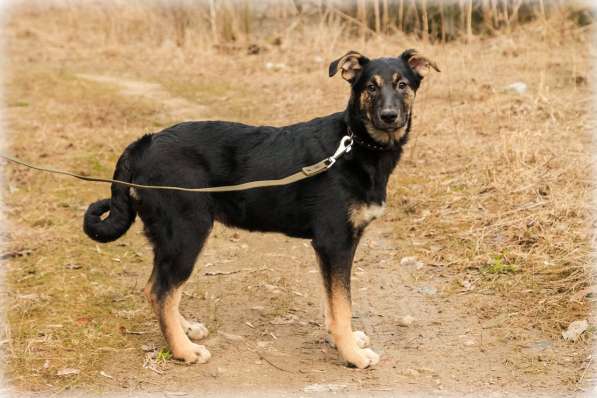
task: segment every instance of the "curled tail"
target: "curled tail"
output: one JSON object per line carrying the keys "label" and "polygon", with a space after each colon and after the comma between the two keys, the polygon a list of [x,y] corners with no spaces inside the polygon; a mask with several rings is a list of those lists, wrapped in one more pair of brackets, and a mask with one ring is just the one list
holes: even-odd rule
{"label": "curled tail", "polygon": [[[104,243],[114,241],[123,235],[130,227],[134,221],[136,216],[136,212],[130,197],[129,192],[130,188],[124,185],[113,183],[111,187],[111,193],[112,195],[110,199],[103,199],[93,203],[89,206],[84,216],[83,230],[93,240]],[[117,163],[113,179],[127,182],[131,182],[132,176],[132,152],[138,148],[139,144],[147,142],[148,135],[129,146],[124,152]],[[103,221],[101,216],[109,210],[109,214]]]}

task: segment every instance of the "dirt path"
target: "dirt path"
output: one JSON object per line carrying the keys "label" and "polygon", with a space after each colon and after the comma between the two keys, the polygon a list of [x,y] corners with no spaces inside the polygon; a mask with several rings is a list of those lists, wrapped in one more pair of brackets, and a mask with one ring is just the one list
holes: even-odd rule
{"label": "dirt path", "polygon": [[[180,393],[230,391],[278,391],[287,395],[369,391],[384,394],[392,391],[438,395],[476,396],[494,391],[494,396],[512,396],[522,393],[569,394],[571,381],[563,379],[582,352],[530,326],[521,331],[511,329],[509,319],[517,316],[516,312],[492,314],[476,313],[477,304],[496,300],[490,290],[476,289],[474,279],[450,269],[450,264],[436,265],[402,259],[410,256],[409,223],[391,202],[387,214],[369,227],[358,250],[353,270],[354,327],[370,335],[373,350],[381,354],[381,361],[375,368],[367,370],[347,369],[338,354],[324,342],[321,282],[310,242],[273,234],[251,233],[229,229],[216,225],[187,285],[181,308],[187,317],[204,321],[212,334],[204,341],[213,356],[209,364],[186,366],[173,360],[158,364],[151,358],[165,344],[155,320],[140,291],[150,273],[151,251],[147,244],[135,237],[141,230],[138,222],[128,234],[131,253],[139,253],[142,263],[129,265],[118,277],[138,299],[134,310],[114,312],[115,316],[135,321],[133,333],[126,335],[126,347],[97,347],[108,352],[97,366],[106,376],[97,376],[97,387],[103,390],[132,394],[169,391]],[[181,120],[210,116],[209,108],[171,94],[158,83],[94,74],[78,74],[82,79],[117,87],[119,95],[159,102],[171,117]],[[406,326],[403,317],[411,317],[414,321]]]}
{"label": "dirt path", "polygon": [[[369,228],[357,253],[353,274],[354,326],[371,336],[373,348],[383,356],[378,366],[365,371],[346,368],[335,351],[324,342],[319,275],[310,242],[274,235],[236,231],[216,226],[187,286],[182,305],[183,314],[206,322],[211,333],[204,343],[214,356],[207,365],[186,366],[170,361],[153,370],[143,366],[149,356],[164,344],[157,325],[147,306],[139,304],[145,320],[139,327],[141,335],[130,335],[131,346],[110,356],[100,367],[113,378],[102,378],[98,381],[106,389],[130,393],[166,391],[189,392],[200,391],[222,392],[222,386],[231,391],[283,391],[289,393],[308,393],[369,390],[381,393],[391,391],[465,395],[476,396],[483,391],[502,391],[494,396],[507,396],[518,393],[562,391],[558,372],[566,363],[566,358],[560,358],[558,343],[530,330],[526,341],[510,341],[509,330],[503,327],[510,313],[491,318],[469,311],[473,300],[492,300],[491,295],[475,292],[474,285],[463,276],[452,275],[449,268],[414,262],[401,264],[401,259],[409,255],[402,237],[396,235],[396,210],[391,208],[388,214]],[[98,75],[78,75],[85,79],[118,86],[122,95],[144,97],[164,104],[171,113],[181,117],[207,113],[205,107],[171,95],[158,84]],[[143,286],[149,272],[148,264],[144,270],[127,274],[129,286]],[[404,316],[415,318],[411,325],[404,325]],[[145,264],[150,262],[150,251],[145,247]]]}
{"label": "dirt path", "polygon": [[[394,391],[444,394],[449,393],[476,396],[482,391],[505,391],[495,396],[509,396],[518,392],[545,392],[558,390],[557,366],[552,372],[532,376],[512,366],[519,355],[537,355],[548,361],[557,355],[558,347],[539,336],[531,336],[537,343],[526,348],[515,342],[507,343],[508,331],[499,328],[503,320],[495,319],[483,322],[474,314],[468,313],[466,303],[471,294],[449,294],[449,279],[439,268],[429,265],[400,265],[400,258],[406,255],[401,241],[392,232],[394,223],[381,221],[370,227],[357,254],[353,279],[354,325],[370,334],[374,349],[382,355],[381,363],[374,369],[363,371],[344,367],[336,352],[325,344],[320,305],[320,282],[312,250],[307,242],[269,234],[249,233],[216,227],[188,285],[182,307],[183,313],[206,322],[212,334],[204,341],[214,356],[207,365],[184,366],[170,361],[159,376],[142,366],[144,355],[140,348],[118,353],[104,364],[104,370],[115,378],[106,384],[127,391],[204,391],[219,392],[225,385],[229,390],[305,392],[336,391]],[[131,337],[137,345],[163,346],[157,325],[146,307],[147,320],[142,329],[146,334]],[[399,326],[405,314],[416,318],[411,326]],[[146,275],[131,279],[131,285],[142,286]]]}
{"label": "dirt path", "polygon": [[150,82],[129,79],[111,76],[94,74],[78,74],[77,76],[82,79],[115,86],[120,89],[119,93],[124,96],[141,97],[158,102],[163,105],[171,116],[175,118],[185,119],[191,116],[197,118],[206,113],[207,107],[191,102],[184,98],[172,95],[159,84]]}

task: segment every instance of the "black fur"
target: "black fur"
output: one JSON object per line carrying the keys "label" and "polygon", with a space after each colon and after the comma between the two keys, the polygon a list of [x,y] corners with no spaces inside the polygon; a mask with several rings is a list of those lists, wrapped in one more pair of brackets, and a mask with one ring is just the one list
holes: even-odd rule
{"label": "black fur", "polygon": [[[92,204],[85,215],[84,232],[99,243],[113,241],[126,232],[138,213],[143,222],[146,235],[153,244],[155,257],[154,267],[155,281],[153,290],[158,300],[189,277],[197,257],[215,221],[231,226],[255,231],[276,232],[299,238],[310,239],[321,261],[321,269],[328,292],[333,281],[339,282],[350,291],[350,275],[353,256],[365,225],[353,226],[349,220],[351,206],[385,203],[388,179],[399,160],[410,129],[412,109],[405,113],[399,91],[380,87],[377,108],[393,102],[407,133],[390,145],[378,142],[370,135],[366,126],[367,117],[359,107],[359,97],[373,75],[378,74],[387,79],[398,71],[414,92],[422,80],[409,66],[407,58],[402,57],[366,60],[352,83],[351,97],[345,111],[284,127],[252,126],[237,123],[214,121],[181,123],[154,134],[144,136],[125,150],[116,167],[114,178],[141,184],[198,187],[232,185],[257,180],[282,178],[331,155],[350,128],[360,142],[373,144],[384,149],[378,152],[357,144],[327,172],[287,186],[262,188],[230,193],[195,193],[155,190],[136,190],[136,195],[131,195],[127,187],[113,184],[111,200],[105,199]],[[336,74],[339,60],[330,65],[330,75]],[[99,216],[109,210],[110,214],[103,222]]]}

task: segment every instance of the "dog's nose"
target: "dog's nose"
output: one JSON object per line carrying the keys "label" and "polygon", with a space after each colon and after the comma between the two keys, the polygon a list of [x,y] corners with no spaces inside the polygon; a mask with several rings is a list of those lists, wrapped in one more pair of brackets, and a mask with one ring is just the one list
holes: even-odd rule
{"label": "dog's nose", "polygon": [[387,123],[394,123],[398,116],[398,113],[394,110],[388,109],[384,109],[386,110],[382,110],[380,116],[383,121]]}

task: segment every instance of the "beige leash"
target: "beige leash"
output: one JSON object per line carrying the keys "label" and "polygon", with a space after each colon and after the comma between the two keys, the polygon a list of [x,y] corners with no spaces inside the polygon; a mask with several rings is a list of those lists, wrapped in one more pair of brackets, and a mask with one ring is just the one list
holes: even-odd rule
{"label": "beige leash", "polygon": [[37,170],[57,174],[67,175],[75,178],[87,181],[110,183],[114,183],[136,188],[151,189],[172,190],[190,192],[225,192],[246,190],[255,188],[287,185],[298,181],[312,177],[325,171],[332,167],[338,158],[351,150],[353,143],[352,137],[348,136],[344,136],[341,140],[339,145],[334,155],[312,165],[303,167],[300,171],[281,179],[263,180],[243,183],[235,185],[214,187],[196,188],[187,188],[172,186],[157,186],[137,184],[118,180],[109,179],[79,175],[71,172],[45,167],[36,166],[10,156],[0,154],[0,158]]}

